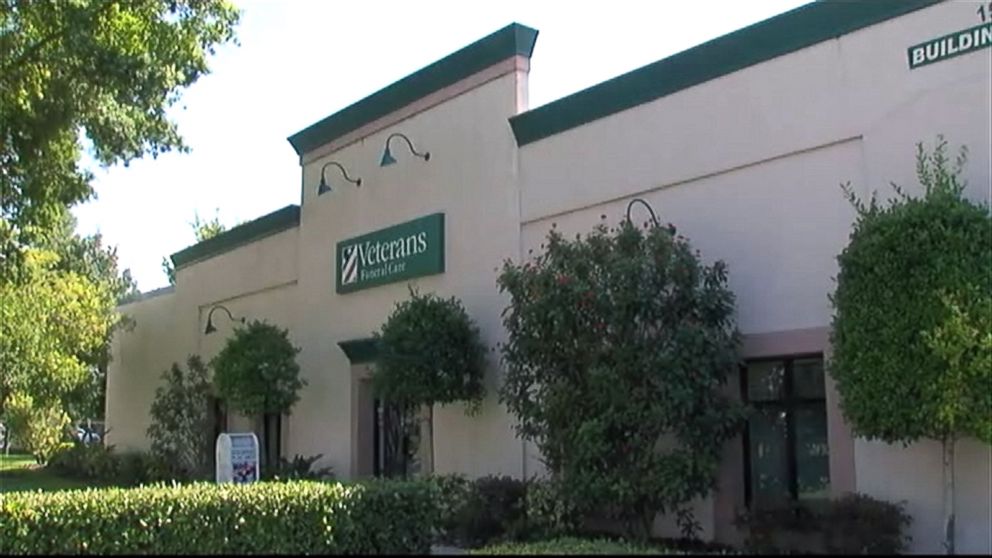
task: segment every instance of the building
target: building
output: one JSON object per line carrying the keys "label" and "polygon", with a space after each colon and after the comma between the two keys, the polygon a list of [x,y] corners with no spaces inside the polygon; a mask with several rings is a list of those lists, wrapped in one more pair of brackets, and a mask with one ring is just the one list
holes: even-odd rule
{"label": "building", "polygon": [[[321,454],[343,479],[372,474],[380,464],[373,402],[365,379],[376,354],[369,338],[413,283],[422,291],[460,297],[490,346],[505,338],[499,314],[508,302],[497,292],[495,268],[506,258],[519,260],[540,244],[553,223],[566,234],[588,231],[604,215],[619,222],[631,198],[642,197],[700,248],[705,259],[727,261],[750,375],[784,372],[804,376],[821,403],[805,417],[804,437],[821,451],[804,453],[790,470],[813,479],[816,490],[836,495],[854,490],[892,501],[905,500],[913,518],[913,550],[938,553],[942,520],[940,445],[926,441],[905,448],[854,438],[840,413],[834,385],[822,368],[832,353],[828,338],[836,257],[846,244],[855,213],[838,186],[849,181],[862,196],[893,181],[913,190],[915,143],[945,133],[952,144],[970,147],[969,198],[989,199],[992,24],[974,3],[904,0],[808,4],[537,108],[527,110],[527,77],[538,31],[513,23],[289,137],[302,166],[301,201],[174,254],[177,284],[121,308],[138,326],[116,337],[108,387],[108,440],[121,448],[147,448],[148,410],[160,372],[194,352],[208,359],[218,352],[234,324],[222,312],[212,315],[216,334],[203,335],[211,309],[221,304],[235,315],[268,320],[289,329],[307,386],[291,416],[270,419],[283,456]],[[438,407],[433,418],[436,473],[534,475],[542,468],[533,447],[515,438],[510,417],[491,394],[479,416],[468,419],[459,406]],[[734,541],[733,514],[756,489],[743,471],[777,474],[773,460],[786,453],[771,424],[752,425],[773,452],[764,461],[738,441],[728,446],[716,494],[694,506],[707,538]],[[966,438],[958,446],[957,538],[959,551],[991,553],[990,447]],[[242,417],[228,417],[230,431],[251,427]],[[493,361],[488,384],[492,395],[501,372]],[[673,523],[662,517],[656,529],[668,533]]]}

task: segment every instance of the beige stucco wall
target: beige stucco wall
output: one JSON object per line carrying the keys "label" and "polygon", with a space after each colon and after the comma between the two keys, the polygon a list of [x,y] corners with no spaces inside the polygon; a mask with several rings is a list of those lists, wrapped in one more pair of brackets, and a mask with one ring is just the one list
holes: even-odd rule
{"label": "beige stucco wall", "polygon": [[[111,362],[108,371],[107,410],[108,442],[123,448],[144,449],[149,445],[145,432],[150,422],[149,408],[162,374],[174,361],[185,367],[188,354],[198,354],[206,364],[219,351],[234,325],[223,311],[215,312],[212,320],[218,331],[208,335],[204,334],[207,316],[213,305],[222,304],[236,316],[268,321],[289,329],[291,338],[296,343],[294,321],[296,307],[297,229],[293,228],[261,239],[206,260],[177,269],[175,291],[122,306],[120,311],[136,320],[135,329],[115,335]],[[248,422],[234,415],[229,425],[234,431],[249,428]]]}
{"label": "beige stucco wall", "polygon": [[146,450],[150,446],[145,434],[150,422],[149,409],[162,373],[181,357],[175,357],[173,348],[177,342],[174,315],[176,293],[166,292],[120,307],[119,311],[135,322],[134,328],[119,330],[112,339],[111,360],[108,367],[105,425],[107,430],[104,442],[121,450]]}
{"label": "beige stucco wall", "polygon": [[[907,46],[978,24],[972,4],[947,2],[782,57],[521,147],[520,168],[523,248],[536,250],[553,222],[566,235],[587,231],[605,215],[609,223],[619,222],[633,196],[648,200],[663,222],[673,222],[709,260],[721,259],[729,264],[730,285],[737,295],[738,325],[745,335],[829,327],[831,311],[827,295],[833,290],[837,255],[846,244],[854,214],[838,185],[849,181],[861,195],[877,189],[884,200],[891,196],[890,179],[916,193],[915,142],[933,143],[937,133],[945,133],[953,148],[965,143],[970,149],[967,196],[976,200],[990,200],[990,49],[909,71],[906,59]],[[905,498],[920,517],[914,531],[914,551],[932,550],[941,533],[931,525],[941,506],[928,491],[940,483],[939,470],[906,468],[895,491],[885,475],[890,463],[919,457],[939,462],[939,448],[925,444],[909,450],[857,442],[857,466],[844,465],[843,482],[874,496]],[[961,450],[959,467],[976,477],[959,485],[958,519],[959,551],[989,552],[989,447]],[[649,218],[642,207],[634,206],[635,220]],[[833,432],[844,429],[833,420]]]}
{"label": "beige stucco wall", "polygon": [[[942,554],[943,520],[943,488],[941,443],[929,439],[906,447],[857,439],[855,456],[860,490],[893,502],[905,502],[906,510],[914,518],[909,533],[913,538],[913,553]],[[973,439],[963,439],[956,444],[955,489],[956,505],[956,552],[969,554],[991,554],[992,548],[992,447]]]}
{"label": "beige stucco wall", "polygon": [[[501,260],[518,253],[518,203],[515,174],[516,147],[506,119],[517,111],[517,92],[524,74],[514,71],[303,166],[304,192],[300,238],[300,281],[299,332],[304,349],[299,360],[311,384],[297,407],[292,429],[293,451],[324,454],[341,476],[350,476],[352,464],[350,436],[352,415],[350,364],[337,342],[367,337],[384,322],[396,302],[408,297],[408,283],[423,291],[459,297],[480,329],[484,342],[493,347],[503,336],[499,315],[505,303],[495,288],[495,268]],[[445,273],[341,295],[335,293],[335,248],[337,242],[436,212],[445,212]],[[436,471],[479,475],[489,473],[521,474],[522,445],[513,438],[507,413],[495,401],[496,371],[494,358],[488,374],[489,396],[479,416],[467,418],[460,405],[436,408],[434,420]],[[412,157],[401,141],[391,144],[398,163],[388,167],[377,166],[388,134],[399,131],[410,137],[419,151],[431,151],[429,163]],[[327,171],[335,191],[318,197],[315,192],[321,165],[330,160],[338,161],[363,182],[360,189],[343,183],[334,168]]]}

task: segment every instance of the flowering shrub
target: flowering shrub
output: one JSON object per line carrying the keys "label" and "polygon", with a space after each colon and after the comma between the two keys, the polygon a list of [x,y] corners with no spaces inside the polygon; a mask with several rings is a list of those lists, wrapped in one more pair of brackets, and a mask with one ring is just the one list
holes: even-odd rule
{"label": "flowering shrub", "polygon": [[506,262],[497,283],[511,298],[503,316],[509,339],[500,347],[507,372],[499,397],[517,419],[517,432],[536,443],[556,481],[575,503],[587,510],[607,509],[626,522],[630,534],[646,538],[656,512],[678,512],[689,501],[712,489],[724,442],[735,435],[743,417],[742,409],[720,393],[737,360],[738,335],[733,321],[734,297],[727,287],[726,266],[720,261],[705,266],[685,238],[676,235],[674,226],[640,229],[627,221],[614,230],[599,224],[588,236],[567,240],[554,229],[548,235],[545,252],[522,264]]}

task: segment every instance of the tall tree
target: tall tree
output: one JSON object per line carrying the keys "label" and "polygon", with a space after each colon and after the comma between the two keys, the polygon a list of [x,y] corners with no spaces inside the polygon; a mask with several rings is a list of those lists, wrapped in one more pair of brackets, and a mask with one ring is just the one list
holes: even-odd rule
{"label": "tall tree", "polygon": [[[25,403],[17,407],[22,417],[36,410],[47,416],[61,416],[78,401],[79,390],[90,387],[92,365],[86,358],[100,353],[117,321],[114,296],[107,284],[93,281],[78,272],[58,269],[60,257],[52,251],[30,249],[25,252],[23,276],[21,283],[0,282],[0,370],[0,418],[7,422],[14,418],[8,415],[8,403],[15,400]],[[56,440],[62,433],[55,432],[43,437]],[[32,419],[13,423],[31,425],[37,422]],[[59,421],[46,421],[53,428],[59,428]],[[26,436],[15,428],[13,433],[16,438]]]}
{"label": "tall tree", "polygon": [[25,249],[50,235],[66,209],[93,196],[90,173],[80,166],[80,158],[85,140],[97,162],[107,165],[174,150],[187,150],[167,110],[180,99],[180,92],[208,72],[207,59],[217,46],[232,40],[239,13],[227,0],[3,0],[0,4],[0,280],[17,279],[23,267]]}
{"label": "tall tree", "polygon": [[891,443],[908,443],[924,438],[941,440],[944,456],[945,550],[954,553],[954,451],[957,438],[967,435],[992,444],[992,224],[989,206],[970,203],[963,195],[966,186],[960,175],[966,160],[964,148],[954,165],[946,156],[946,142],[941,137],[931,153],[918,144],[917,175],[924,194],[913,198],[894,184],[897,197],[884,206],[873,197],[865,205],[845,185],[845,191],[858,213],[848,245],[838,257],[840,271],[832,301],[835,310],[832,332],[834,354],[830,372],[837,381],[843,412],[858,435]]}
{"label": "tall tree", "polygon": [[430,462],[426,464],[425,470],[429,473],[434,471],[433,407],[460,401],[466,403],[466,413],[478,412],[485,394],[484,383],[486,348],[481,340],[478,328],[468,314],[460,300],[454,297],[444,299],[432,293],[422,295],[411,288],[409,299],[397,303],[392,313],[374,336],[379,345],[380,354],[372,373],[372,388],[378,397],[401,408],[404,412],[403,421],[418,424],[412,415],[424,407],[427,411],[426,423]]}
{"label": "tall tree", "polygon": [[107,370],[111,357],[111,338],[118,329],[131,327],[134,321],[125,315],[118,315],[116,305],[130,301],[140,294],[129,269],[119,269],[116,247],[103,246],[102,235],[81,236],[75,233],[76,221],[70,212],[61,216],[54,231],[45,242],[45,246],[59,257],[53,263],[52,271],[56,273],[64,272],[77,274],[81,281],[88,281],[98,288],[109,293],[108,304],[99,309],[115,325],[108,329],[103,342],[88,352],[82,352],[76,356],[89,369],[89,381],[82,385],[66,400],[67,406],[65,410],[75,419],[88,418],[100,418],[104,416]]}

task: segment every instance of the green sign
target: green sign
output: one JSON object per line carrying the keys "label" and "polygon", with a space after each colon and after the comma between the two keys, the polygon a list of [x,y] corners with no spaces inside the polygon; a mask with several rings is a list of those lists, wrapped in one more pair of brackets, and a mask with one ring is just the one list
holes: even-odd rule
{"label": "green sign", "polygon": [[988,22],[981,25],[947,35],[908,48],[908,56],[910,69],[944,60],[963,54],[990,47],[992,43],[992,22]]}
{"label": "green sign", "polygon": [[336,256],[336,292],[346,293],[416,277],[444,273],[444,213],[437,213],[337,243]]}

